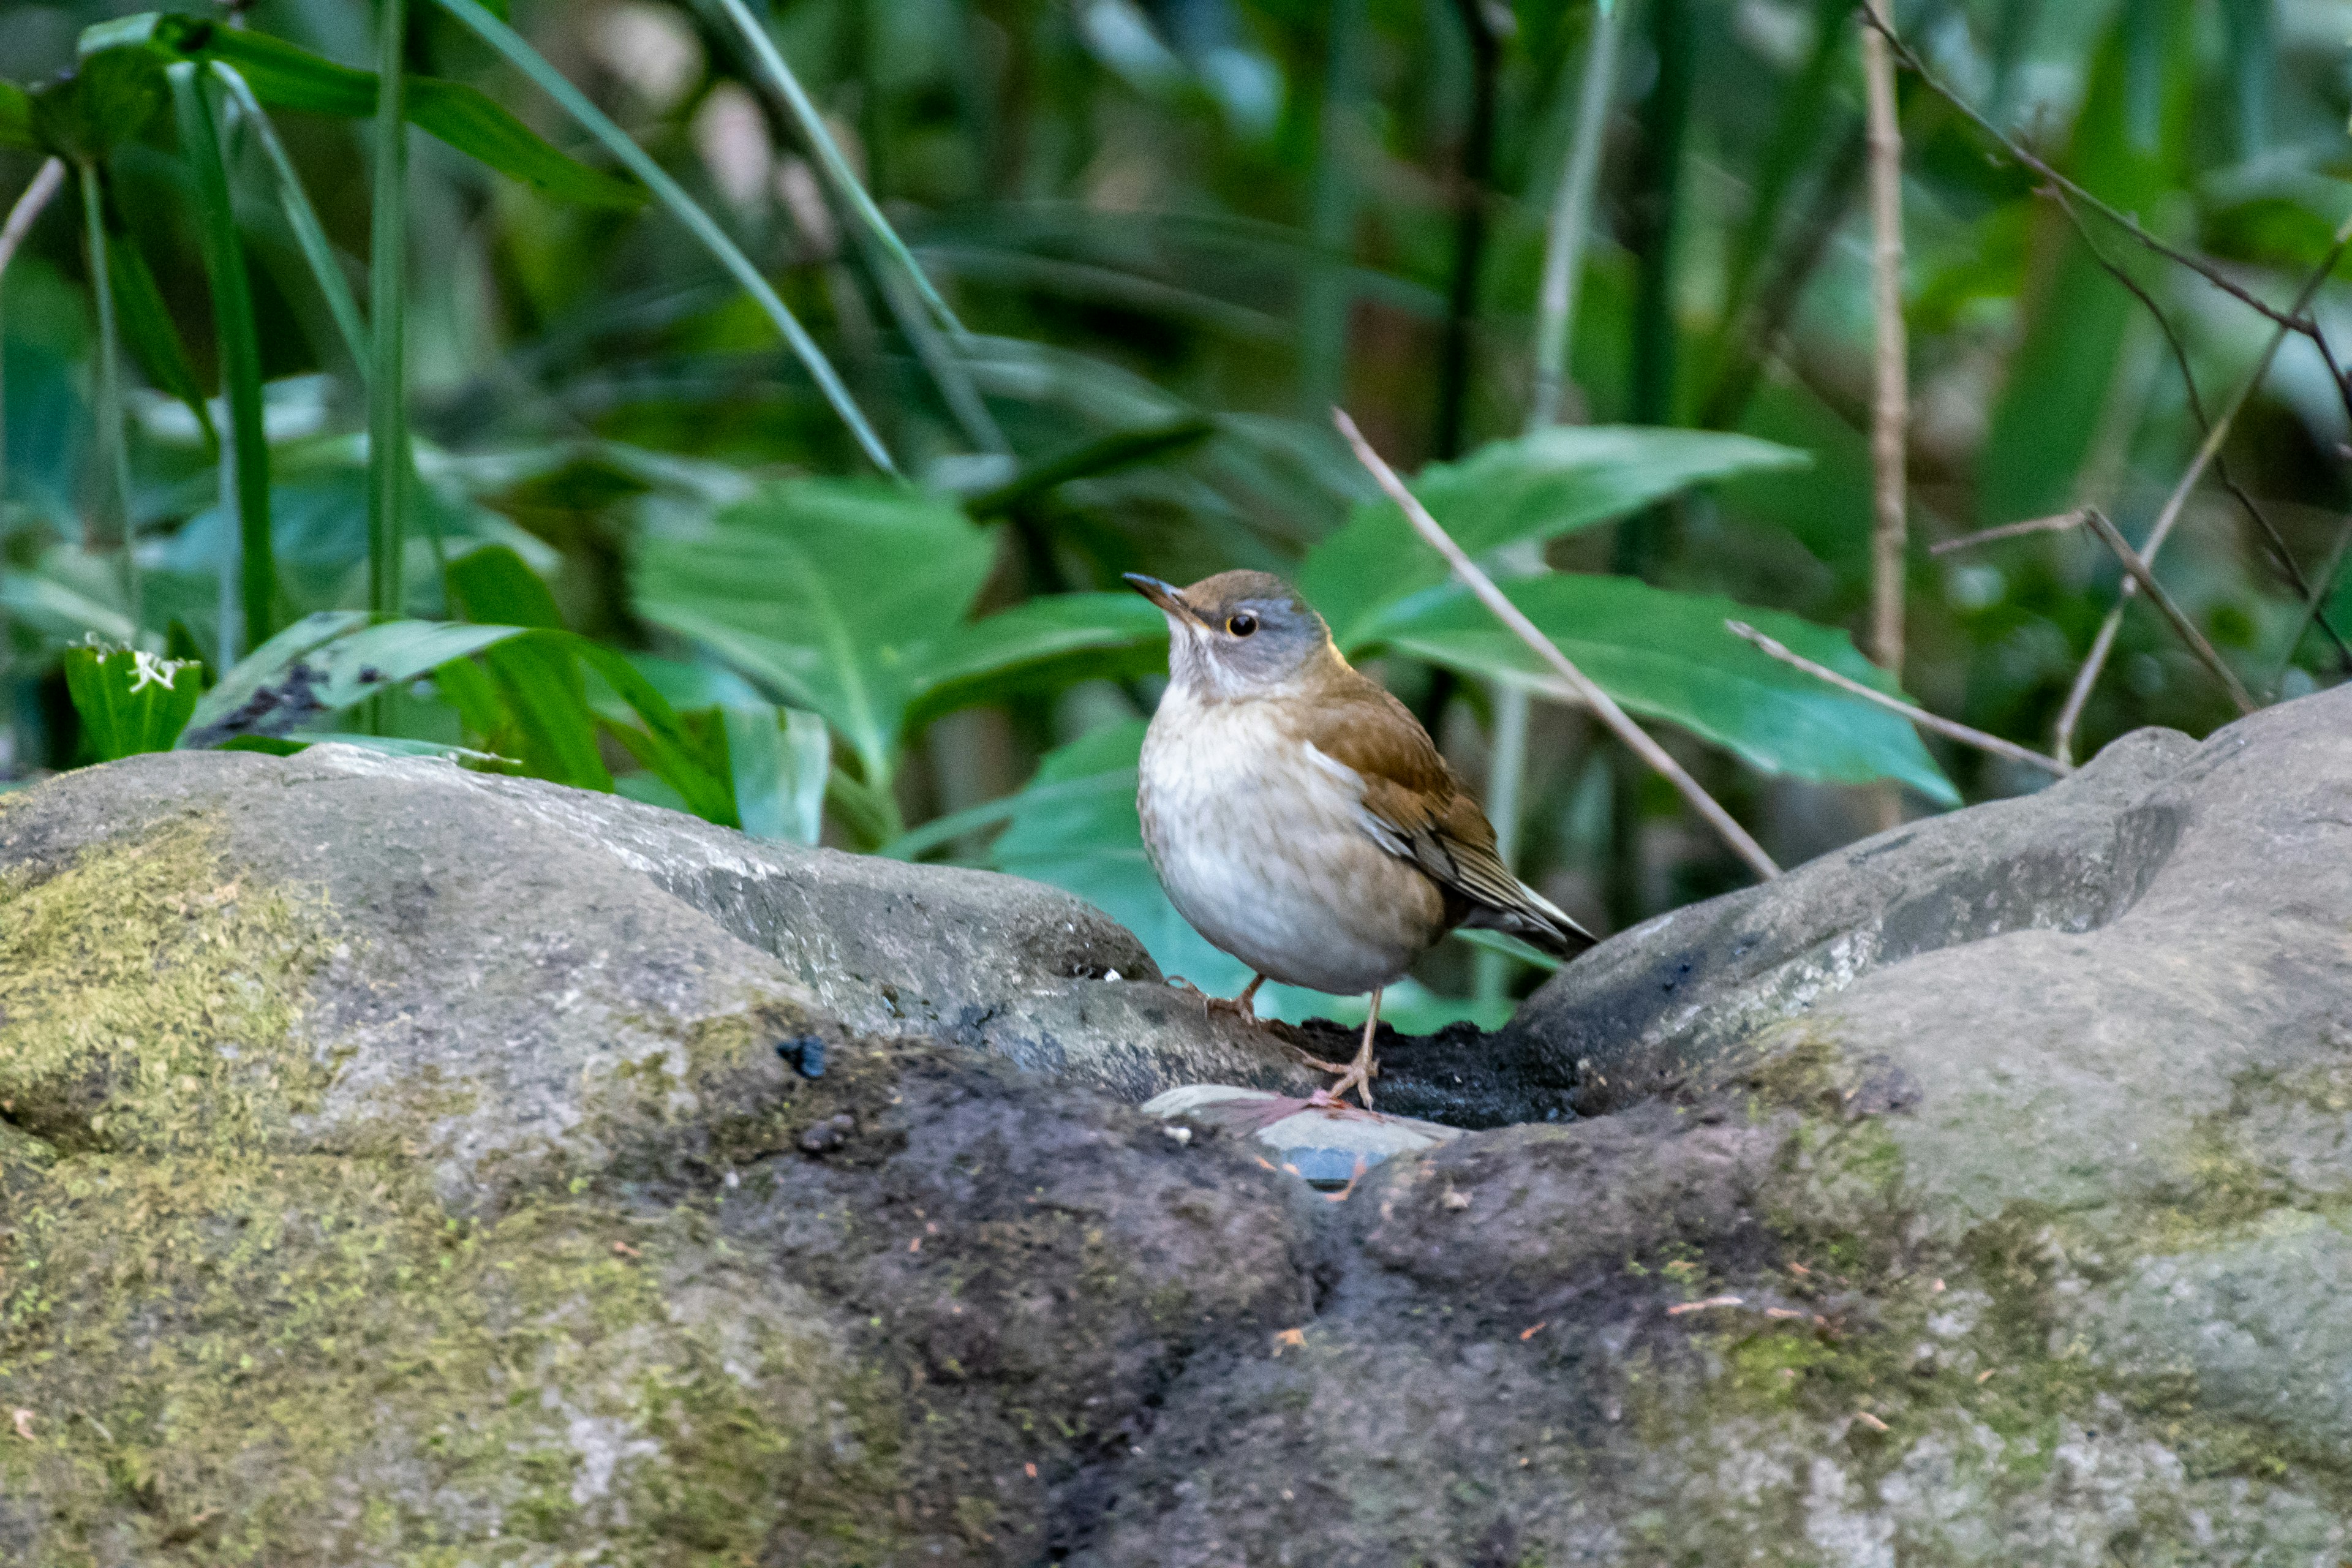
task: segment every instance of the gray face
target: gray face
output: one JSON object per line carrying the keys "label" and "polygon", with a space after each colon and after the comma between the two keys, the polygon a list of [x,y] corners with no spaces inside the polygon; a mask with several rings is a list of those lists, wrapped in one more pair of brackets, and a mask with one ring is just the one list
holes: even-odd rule
{"label": "gray face", "polygon": [[1281,580],[1265,573],[1229,571],[1178,591],[1156,580],[1129,574],[1129,581],[1160,607],[1171,625],[1171,679],[1175,687],[1202,700],[1225,700],[1273,694],[1293,685],[1328,657],[1330,642],[1324,621]]}

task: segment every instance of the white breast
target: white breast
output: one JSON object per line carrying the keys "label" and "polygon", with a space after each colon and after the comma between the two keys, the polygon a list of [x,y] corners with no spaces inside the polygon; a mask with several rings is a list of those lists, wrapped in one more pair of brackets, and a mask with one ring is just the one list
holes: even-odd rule
{"label": "white breast", "polygon": [[1208,941],[1276,981],[1341,994],[1363,993],[1395,980],[1443,931],[1443,899],[1422,873],[1381,848],[1362,826],[1361,784],[1356,775],[1282,732],[1263,703],[1192,704],[1171,690],[1150,726],[1142,754],[1139,801],[1151,858],[1172,904]]}

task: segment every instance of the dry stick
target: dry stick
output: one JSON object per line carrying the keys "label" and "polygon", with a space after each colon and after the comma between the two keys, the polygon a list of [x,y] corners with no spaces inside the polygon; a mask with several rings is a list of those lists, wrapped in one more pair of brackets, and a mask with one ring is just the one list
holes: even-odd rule
{"label": "dry stick", "polygon": [[2157,581],[2140,553],[2135,551],[2113,523],[2095,507],[2083,508],[2084,520],[2157,606],[2194,655],[2221,680],[2243,715],[2256,711],[2258,705],[2203,635]]}
{"label": "dry stick", "polygon": [[2352,546],[2352,518],[2347,518],[2341,526],[2325,565],[2316,576],[2295,630],[2287,642],[2281,669],[2272,687],[2274,691],[2283,688],[2287,671],[2293,668],[2295,651],[2334,587],[2348,546]]}
{"label": "dry stick", "polygon": [[[2188,404],[2201,434],[2211,426],[2181,338],[2153,296],[2102,249],[2065,194],[2049,186],[2044,193],[2052,196],[2074,227],[2095,262],[2145,308],[2162,333],[2183,383]],[[2260,530],[2273,557],[2299,597],[2308,599],[2313,590],[2280,530],[2231,473],[2224,459],[2217,453],[2212,464],[2216,479]],[[2318,622],[2344,658],[2352,661],[2352,650],[2322,613]],[[2326,352],[2325,337],[2316,340]]]}
{"label": "dry stick", "polygon": [[[2186,501],[2207,466],[2213,460],[2235,419],[2261,383],[2290,329],[2282,325],[2273,331],[2254,367],[2210,429],[2164,505],[2139,556],[2143,562],[2152,562],[2184,509]],[[2115,642],[2126,605],[2137,590],[2137,579],[2126,578],[2116,606],[2112,607],[2079,671],[2056,725],[2054,752],[2070,760],[2073,733]],[[2352,238],[2352,216],[2336,229],[2329,254],[2306,280],[2294,305],[2299,314],[2317,293]]]}
{"label": "dry stick", "polygon": [[[1893,65],[1881,30],[1866,26],[1861,37],[1867,97],[1869,183],[1872,212],[1875,375],[1872,438],[1874,507],[1872,640],[1874,659],[1899,682],[1904,653],[1905,474],[1907,415],[1907,354],[1902,297],[1901,132],[1896,113]],[[1876,21],[1875,0],[1864,7]]]}
{"label": "dry stick", "polygon": [[1927,553],[1937,556],[2010,538],[2046,531],[2061,531],[2080,526],[2083,519],[2079,510],[1998,526],[1931,545]]}
{"label": "dry stick", "polygon": [[1345,410],[1332,409],[1334,424],[1385,493],[1397,503],[1417,531],[1445,557],[1455,573],[1496,617],[1559,676],[1625,745],[1672,783],[1685,799],[1762,879],[1775,879],[1780,870],[1765,851],[1654,739],[1634,723],[1605,691],[1582,673],[1503,593],[1442,528],[1363,437]]}
{"label": "dry stick", "polygon": [[[1902,144],[1893,65],[1882,31],[1866,24],[1862,29],[1862,56],[1866,94],[1868,176],[1873,238],[1873,283],[1875,371],[1872,422],[1874,490],[1872,656],[1899,687],[1905,649],[1906,428],[1908,416],[1906,339],[1903,311]],[[1899,790],[1890,783],[1873,791],[1874,814],[1881,828],[1894,827],[1904,820]],[[1876,20],[1876,0],[1865,0],[1864,9]]]}
{"label": "dry stick", "polygon": [[2002,148],[2010,156],[2126,231],[2150,249],[2195,272],[2217,288],[2284,328],[2316,337],[2318,329],[2304,313],[2305,301],[2300,301],[2287,312],[2281,312],[2225,275],[2212,264],[2172,246],[2146,230],[2137,217],[2114,207],[2061,173],[2012,139],[1927,68],[1923,60],[1870,5],[1863,7],[1864,23],[1885,37],[1899,62],[1934,93],[1952,106]]}
{"label": "dry stick", "polygon": [[1926,710],[1801,656],[1782,644],[1743,621],[1726,620],[1726,628],[1771,657],[1824,682],[1903,716],[1914,724],[1959,742],[2063,776],[2074,771],[2068,763]]}

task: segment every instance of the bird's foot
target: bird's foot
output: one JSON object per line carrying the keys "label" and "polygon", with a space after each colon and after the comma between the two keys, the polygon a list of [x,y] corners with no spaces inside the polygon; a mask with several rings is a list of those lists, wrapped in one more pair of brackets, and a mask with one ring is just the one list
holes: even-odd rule
{"label": "bird's foot", "polygon": [[1320,1106],[1342,1106],[1350,1089],[1356,1091],[1365,1110],[1373,1110],[1370,1079],[1378,1075],[1378,1067],[1367,1049],[1344,1068],[1327,1063],[1318,1063],[1326,1070],[1339,1073],[1338,1081],[1312,1096],[1308,1103]]}
{"label": "bird's foot", "polygon": [[1217,1013],[1225,1013],[1246,1024],[1258,1026],[1263,1023],[1255,1013],[1255,994],[1264,983],[1264,976],[1258,975],[1237,997],[1226,998],[1209,994],[1180,976],[1169,976],[1169,984],[1191,993],[1200,1000],[1204,1009],[1204,1016],[1213,1019]]}

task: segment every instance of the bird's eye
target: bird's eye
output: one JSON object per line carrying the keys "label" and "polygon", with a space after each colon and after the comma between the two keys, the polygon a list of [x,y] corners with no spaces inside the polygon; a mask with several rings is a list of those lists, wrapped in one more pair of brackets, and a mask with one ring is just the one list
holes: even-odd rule
{"label": "bird's eye", "polygon": [[1257,618],[1246,612],[1230,617],[1226,623],[1226,631],[1237,637],[1247,637],[1253,634],[1258,627]]}

